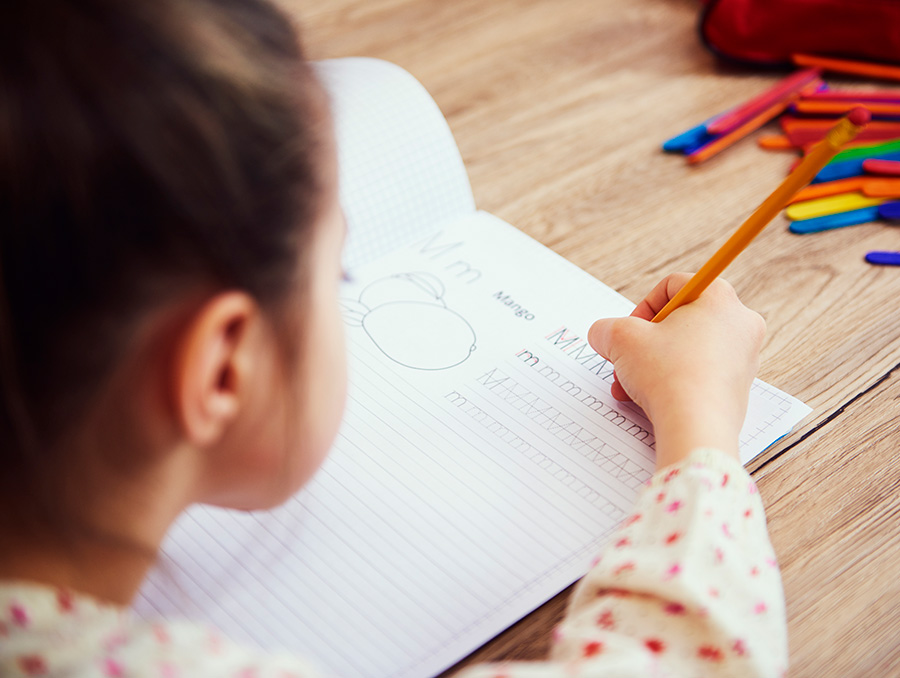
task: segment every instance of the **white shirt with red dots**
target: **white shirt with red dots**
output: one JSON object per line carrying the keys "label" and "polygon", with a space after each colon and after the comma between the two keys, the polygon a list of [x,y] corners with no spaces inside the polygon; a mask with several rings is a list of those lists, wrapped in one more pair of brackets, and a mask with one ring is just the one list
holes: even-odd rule
{"label": "white shirt with red dots", "polygon": [[[549,678],[750,677],[781,678],[787,670],[787,637],[784,599],[778,566],[768,537],[762,504],[753,480],[739,464],[718,451],[700,449],[683,462],[658,472],[642,491],[632,514],[612,537],[604,553],[574,591],[566,617],[553,633],[553,648],[547,661],[479,665],[463,671],[464,678]],[[0,677],[43,676],[64,678],[314,678],[322,675],[300,658],[241,646],[200,625],[181,621],[148,623],[119,608],[76,593],[24,582],[0,582]]]}

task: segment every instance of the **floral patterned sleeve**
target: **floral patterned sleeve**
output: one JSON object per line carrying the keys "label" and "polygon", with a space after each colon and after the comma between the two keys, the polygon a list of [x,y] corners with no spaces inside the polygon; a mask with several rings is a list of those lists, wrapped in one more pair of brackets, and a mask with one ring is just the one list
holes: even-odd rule
{"label": "floral patterned sleeve", "polygon": [[464,677],[547,678],[554,676],[612,677],[627,676],[700,676],[781,677],[787,670],[787,636],[784,599],[779,570],[768,536],[763,508],[754,482],[738,463],[717,450],[700,449],[683,462],[658,472],[640,495],[633,513],[613,535],[602,557],[574,590],[566,617],[555,631],[550,661],[475,666]]}

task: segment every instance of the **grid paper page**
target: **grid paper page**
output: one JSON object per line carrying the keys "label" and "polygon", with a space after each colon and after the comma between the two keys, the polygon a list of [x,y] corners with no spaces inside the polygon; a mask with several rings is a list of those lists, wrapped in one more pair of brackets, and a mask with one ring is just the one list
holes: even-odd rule
{"label": "grid paper page", "polygon": [[[161,567],[152,573],[136,606],[142,616],[185,616],[210,622],[230,636],[268,648],[287,648],[318,663],[332,675],[350,678],[424,678],[442,671],[584,574],[609,533],[628,513],[639,489],[652,474],[654,440],[650,424],[636,407],[615,402],[610,393],[612,367],[586,345],[586,331],[596,316],[629,314],[633,304],[509,225],[485,213],[478,213],[358,271],[357,279],[341,290],[351,357],[350,396],[345,420],[334,450],[311,484],[279,510],[251,514],[196,507],[178,522],[166,542]],[[786,394],[757,382],[741,448],[747,460],[790,429],[809,409]]]}
{"label": "grid paper page", "polygon": [[424,231],[474,212],[475,205],[465,168],[447,122],[428,93],[408,72],[391,63],[371,58],[343,58],[315,63],[317,73],[330,95],[338,148],[340,196],[348,226],[348,237],[344,254],[345,265],[351,269],[420,238]]}

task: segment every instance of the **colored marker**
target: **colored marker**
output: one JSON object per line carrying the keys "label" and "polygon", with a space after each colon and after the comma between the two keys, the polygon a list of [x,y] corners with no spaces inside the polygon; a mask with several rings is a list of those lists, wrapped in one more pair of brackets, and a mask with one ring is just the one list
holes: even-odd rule
{"label": "colored marker", "polygon": [[879,217],[888,220],[900,220],[900,201],[892,201],[881,204],[878,208]]}
{"label": "colored marker", "polygon": [[812,184],[801,190],[794,196],[790,202],[792,204],[829,196],[858,191],[863,190],[864,178],[855,176],[841,180]]}
{"label": "colored marker", "polygon": [[[816,143],[809,144],[799,147],[794,145],[786,135],[780,134],[762,134],[757,139],[759,146],[767,150],[801,150],[806,154]],[[861,150],[881,146],[887,143],[894,143],[892,142],[870,142],[853,142],[846,145],[844,149],[851,150]],[[840,158],[847,151],[843,151],[835,158]]]}
{"label": "colored marker", "polygon": [[797,93],[792,93],[785,99],[774,104],[732,130],[714,139],[707,144],[687,155],[687,163],[696,164],[710,158],[729,147],[738,141],[780,115],[791,103],[796,97]]}
{"label": "colored marker", "polygon": [[796,150],[796,148],[785,135],[773,134],[766,134],[759,137],[757,142],[760,147],[769,150]]}
{"label": "colored marker", "polygon": [[[810,115],[840,115],[845,114],[861,103],[857,101],[828,101],[800,100],[793,105],[793,109],[800,113]],[[866,108],[872,113],[873,118],[890,117],[900,116],[900,103],[878,102],[866,102]]]}
{"label": "colored marker", "polygon": [[815,92],[822,83],[820,78],[821,70],[816,68],[811,68],[796,72],[785,78],[766,91],[743,104],[720,116],[707,124],[707,130],[710,134],[719,135],[726,134],[742,126],[747,122],[781,102],[797,98],[802,90],[809,93]]}
{"label": "colored marker", "polygon": [[900,177],[900,160],[889,160],[874,158],[865,159],[862,166],[865,173],[871,174],[895,177]]}
{"label": "colored marker", "polygon": [[900,177],[883,178],[876,176],[868,176],[862,175],[831,181],[812,184],[796,194],[790,203],[796,203],[846,193],[859,192],[868,197],[891,197],[900,196]]}
{"label": "colored marker", "polygon": [[796,192],[803,188],[822,167],[839,151],[842,146],[852,140],[871,119],[865,108],[858,108],[840,120],[826,136],[822,143],[805,157],[799,167],[787,177],[781,183],[744,222],[653,318],[653,322],[661,322],[678,307],[696,300],[702,293],[772,220]]}
{"label": "colored marker", "polygon": [[[706,122],[701,124],[679,134],[664,142],[662,147],[665,152],[679,153],[690,147],[699,147],[713,139],[713,135],[709,134],[706,128]],[[714,120],[714,117],[709,120]]]}
{"label": "colored marker", "polygon": [[831,162],[837,162],[852,159],[878,157],[880,153],[896,151],[900,151],[900,140],[893,140],[885,142],[869,143],[850,148],[839,153],[835,157]]}
{"label": "colored marker", "polygon": [[786,215],[790,220],[801,220],[833,214],[846,212],[862,208],[877,206],[887,200],[883,198],[869,198],[858,192],[852,192],[829,196],[797,203],[787,206]]}
{"label": "colored marker", "polygon": [[799,66],[820,68],[827,71],[866,76],[879,79],[900,80],[900,67],[886,65],[860,61],[830,58],[801,54],[793,54],[792,61]]}
{"label": "colored marker", "polygon": [[880,251],[870,251],[865,256],[865,261],[872,264],[881,265],[900,266],[900,252]]}
{"label": "colored marker", "polygon": [[862,183],[861,190],[864,195],[870,197],[875,198],[879,197],[894,198],[900,197],[900,178],[888,178],[890,179],[871,177],[858,177]]}
{"label": "colored marker", "polygon": [[[810,119],[798,118],[791,116],[782,116],[781,121],[782,127],[793,145],[803,147],[821,140],[833,124],[833,120]],[[862,141],[876,142],[900,139],[900,122],[890,121],[874,121],[861,132],[857,140]]]}
{"label": "colored marker", "polygon": [[[823,86],[818,69],[806,69],[790,76],[763,94],[742,105],[711,117],[702,123],[663,142],[663,150],[667,152],[678,152],[690,155],[702,149],[725,134],[732,132],[763,115],[782,101],[792,103],[801,93],[813,93]],[[785,106],[759,124],[760,126],[785,110]],[[731,140],[732,143],[757,127],[753,127],[743,134]],[[723,147],[727,147],[731,143],[725,143]],[[711,152],[707,157],[716,154]]]}
{"label": "colored marker", "polygon": [[[822,169],[818,175],[814,178],[814,182],[818,183],[837,180],[864,174],[863,163],[867,160],[861,158],[830,163]],[[894,160],[900,160],[900,151],[895,151],[876,155],[875,157],[879,159]]]}
{"label": "colored marker", "polygon": [[892,90],[855,90],[841,89],[839,90],[832,89],[814,92],[802,95],[800,100],[819,101],[847,101],[865,105],[872,102],[900,103],[900,91]]}
{"label": "colored marker", "polygon": [[[847,145],[842,153],[852,151],[863,151],[866,157],[870,157],[872,153],[867,153],[867,149],[874,147],[892,143],[897,139],[893,140],[885,141],[869,141],[855,142]],[[807,145],[803,147],[804,154],[813,146]],[[835,157],[841,156],[841,154]]]}
{"label": "colored marker", "polygon": [[829,230],[876,221],[879,217],[878,207],[868,207],[846,212],[827,215],[808,219],[793,221],[789,227],[790,231],[797,234],[805,234]]}

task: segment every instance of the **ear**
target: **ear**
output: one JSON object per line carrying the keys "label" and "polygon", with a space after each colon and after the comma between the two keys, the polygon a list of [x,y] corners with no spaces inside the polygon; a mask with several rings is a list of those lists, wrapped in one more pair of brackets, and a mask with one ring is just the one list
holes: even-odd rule
{"label": "ear", "polygon": [[243,292],[229,291],[217,295],[208,301],[194,314],[180,336],[172,366],[171,380],[175,412],[185,438],[197,447],[205,447],[217,442],[240,412],[241,407],[247,398],[249,376],[254,370],[254,364],[265,351],[261,345],[263,334],[260,330],[261,318],[258,305],[253,298]]}

